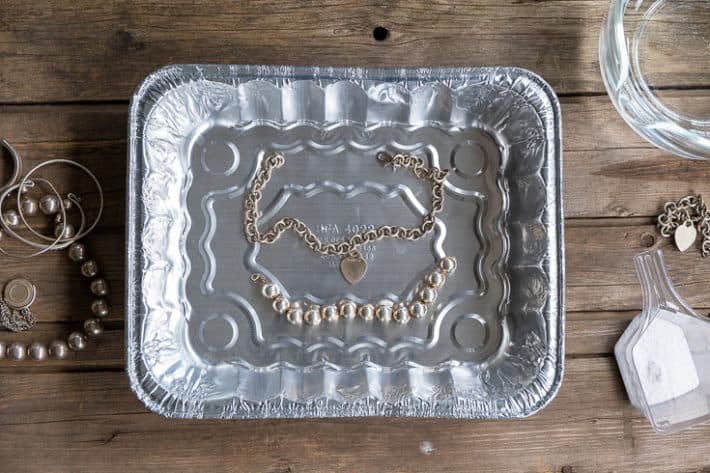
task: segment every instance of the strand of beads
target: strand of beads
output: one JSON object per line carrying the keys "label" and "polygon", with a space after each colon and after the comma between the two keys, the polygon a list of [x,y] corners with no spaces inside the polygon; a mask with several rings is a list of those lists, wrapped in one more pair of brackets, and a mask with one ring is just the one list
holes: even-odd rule
{"label": "strand of beads", "polygon": [[273,310],[279,315],[284,316],[288,322],[294,325],[304,324],[315,326],[323,322],[334,323],[341,319],[346,320],[352,320],[358,318],[368,322],[375,320],[385,323],[393,321],[403,325],[414,319],[423,319],[429,311],[429,307],[434,304],[438,297],[438,293],[443,287],[447,278],[455,272],[457,264],[455,257],[447,256],[438,261],[437,268],[426,276],[420,285],[415,298],[408,302],[397,303],[390,300],[384,300],[374,304],[359,304],[346,298],[335,304],[329,304],[321,306],[316,304],[309,304],[298,301],[291,302],[282,294],[278,286],[261,274],[252,274],[251,278],[252,282],[261,284],[261,293],[263,297],[271,301]]}
{"label": "strand of beads", "polygon": [[99,276],[96,262],[87,257],[85,244],[81,242],[74,242],[68,247],[67,252],[70,260],[80,265],[80,273],[86,278],[91,279],[90,290],[94,299],[91,305],[91,316],[83,322],[83,331],[74,331],[69,334],[66,339],[56,339],[47,344],[37,341],[28,345],[22,342],[13,342],[8,344],[0,340],[0,358],[8,358],[14,361],[19,361],[27,359],[41,362],[49,357],[56,359],[66,359],[71,351],[82,351],[88,346],[88,338],[94,338],[100,336],[103,332],[102,320],[110,314],[109,304],[107,300],[109,293],[108,285],[105,279]]}
{"label": "strand of beads", "polygon": [[[16,209],[9,209],[1,213],[0,226],[4,234],[38,251],[31,254],[14,254],[0,247],[0,254],[16,258],[31,258],[53,250],[67,249],[69,259],[80,264],[80,273],[91,280],[89,289],[95,298],[91,305],[92,315],[84,321],[83,331],[73,331],[64,339],[56,339],[47,344],[37,341],[30,343],[0,341],[0,357],[18,361],[27,359],[41,361],[51,357],[55,359],[64,359],[73,351],[81,351],[87,347],[89,337],[97,337],[103,333],[102,319],[110,314],[107,298],[109,291],[106,280],[99,276],[96,261],[87,258],[86,248],[80,239],[92,231],[98,223],[103,212],[104,198],[102,186],[94,174],[82,164],[67,159],[51,159],[34,166],[17,184],[21,166],[21,156],[6,142],[0,139],[0,144],[10,152],[15,168],[12,178],[0,188],[0,210],[6,199],[12,192],[16,193]],[[30,178],[37,170],[53,164],[62,164],[74,167],[85,173],[96,185],[99,199],[96,217],[91,224],[87,225],[85,213],[78,197],[71,193],[63,198],[51,182],[41,177]],[[35,285],[21,278],[10,281],[23,291],[15,292],[5,287],[5,297],[9,297],[8,302],[24,302],[23,296],[31,295],[26,302],[31,305],[35,295]],[[26,220],[26,216],[34,216],[41,213],[54,218],[54,237],[46,236],[33,229]],[[36,199],[28,195],[26,191],[41,183],[52,192]],[[77,229],[67,220],[67,211],[74,208],[80,212],[81,225]],[[35,239],[20,235],[16,230],[23,226]],[[11,326],[20,329],[25,328],[13,322]],[[29,322],[30,312],[27,308],[25,316]]]}

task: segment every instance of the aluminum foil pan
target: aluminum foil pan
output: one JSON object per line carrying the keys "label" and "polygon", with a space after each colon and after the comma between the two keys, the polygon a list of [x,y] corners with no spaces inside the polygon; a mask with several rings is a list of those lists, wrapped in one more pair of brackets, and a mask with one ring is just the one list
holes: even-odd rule
{"label": "aluminum foil pan", "polygon": [[[127,320],[128,370],[133,390],[152,411],[169,417],[206,418],[323,417],[334,416],[404,416],[470,418],[507,418],[528,416],[548,404],[560,386],[563,369],[563,258],[560,108],[552,89],[533,73],[515,68],[358,69],[251,66],[169,66],[148,76],[133,97],[130,113],[128,184]],[[276,245],[260,246],[244,239],[243,195],[265,154],[280,150],[288,160],[263,193],[263,226],[285,214],[301,218],[323,238],[335,240],[378,224],[416,225],[428,206],[430,188],[404,170],[384,171],[373,158],[379,150],[414,152],[451,171],[447,184],[445,207],[431,235],[417,242],[384,241],[364,248],[370,265],[364,281],[350,287],[339,275],[336,260],[315,256],[294,236],[284,236]],[[403,325],[353,320],[315,326],[294,326],[276,315],[248,278],[259,271],[274,279],[289,298],[327,304],[347,296],[359,301],[406,298],[433,263],[443,253],[457,257],[459,266],[426,319]]]}

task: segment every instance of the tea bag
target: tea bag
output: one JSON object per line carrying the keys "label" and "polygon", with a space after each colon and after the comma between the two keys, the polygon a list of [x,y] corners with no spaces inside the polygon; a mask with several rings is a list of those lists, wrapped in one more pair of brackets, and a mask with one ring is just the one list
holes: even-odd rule
{"label": "tea bag", "polygon": [[661,250],[639,254],[635,258],[636,269],[642,286],[644,311],[634,319],[615,346],[616,359],[631,402],[650,420],[655,430],[660,433],[668,433],[710,420],[710,320],[695,313],[676,292],[668,275]]}

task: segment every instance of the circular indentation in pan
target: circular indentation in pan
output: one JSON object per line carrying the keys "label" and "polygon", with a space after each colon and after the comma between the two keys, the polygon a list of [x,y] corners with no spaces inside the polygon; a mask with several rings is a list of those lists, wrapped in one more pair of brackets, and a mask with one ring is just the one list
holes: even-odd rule
{"label": "circular indentation in pan", "polygon": [[456,146],[451,153],[450,162],[451,168],[454,169],[455,173],[465,178],[471,178],[481,175],[485,170],[486,163],[487,159],[486,155],[486,151],[479,143],[472,141],[467,141]]}
{"label": "circular indentation in pan", "polygon": [[455,321],[452,327],[452,339],[455,345],[460,349],[467,352],[474,352],[484,347],[488,341],[490,334],[487,322],[479,314],[464,314]]}
{"label": "circular indentation in pan", "polygon": [[199,337],[202,343],[212,352],[223,351],[229,349],[234,346],[238,338],[238,326],[230,314],[212,314],[200,323]]}
{"label": "circular indentation in pan", "polygon": [[240,152],[238,146],[233,140],[233,129],[220,125],[212,125],[196,135],[190,149],[191,160],[194,164],[194,169],[200,171],[216,176],[230,176],[235,173],[240,164]]}

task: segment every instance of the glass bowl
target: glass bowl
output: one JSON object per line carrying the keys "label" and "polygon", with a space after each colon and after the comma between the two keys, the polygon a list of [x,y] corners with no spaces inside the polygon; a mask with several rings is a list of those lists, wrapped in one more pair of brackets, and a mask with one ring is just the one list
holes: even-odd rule
{"label": "glass bowl", "polygon": [[614,0],[602,28],[599,51],[601,72],[609,96],[624,120],[638,133],[656,146],[687,158],[696,159],[710,159],[710,1],[706,0]]}

